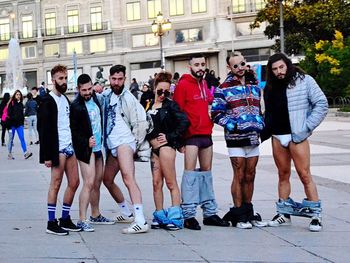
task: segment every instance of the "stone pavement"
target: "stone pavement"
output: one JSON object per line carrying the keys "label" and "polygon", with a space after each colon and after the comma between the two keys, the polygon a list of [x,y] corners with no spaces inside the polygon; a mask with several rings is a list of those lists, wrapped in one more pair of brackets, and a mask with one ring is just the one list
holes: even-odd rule
{"label": "stone pavement", "polygon": [[[244,230],[231,227],[225,228],[203,226],[201,231],[184,230],[173,232],[162,230],[150,230],[148,234],[130,235],[120,234],[124,225],[118,224],[110,226],[96,226],[93,233],[72,233],[68,236],[59,237],[45,234],[47,216],[46,207],[46,197],[50,177],[49,170],[38,164],[38,145],[28,147],[35,154],[30,160],[24,160],[18,140],[15,141],[15,160],[9,162],[5,146],[0,148],[0,262],[21,262],[88,263],[97,262],[101,263],[124,262],[350,262],[350,123],[348,119],[330,117],[316,130],[310,139],[312,156],[312,173],[318,186],[318,190],[323,203],[324,230],[319,233],[312,233],[308,231],[309,220],[304,218],[292,218],[293,224],[289,227],[267,228]],[[277,192],[277,176],[271,153],[270,142],[265,142],[261,148],[261,155],[257,170],[254,199],[254,207],[266,220],[274,217]],[[232,173],[220,127],[215,127],[214,136],[215,153],[213,164],[214,183],[220,216],[226,212],[231,204],[230,188]],[[154,209],[150,168],[148,163],[137,163],[137,179],[143,194],[144,207],[149,223]],[[118,214],[118,208],[103,186],[101,196],[101,210],[105,216],[113,218]],[[303,189],[294,171],[291,179],[292,197],[298,201],[304,198]],[[76,195],[71,214],[75,221],[78,217],[78,199]],[[179,153],[177,160],[178,181],[180,182],[182,170],[182,157]],[[61,190],[58,207],[58,217],[61,210],[62,192]],[[126,189],[122,185],[120,177],[116,180],[126,194]],[[166,203],[169,204],[169,195],[166,189]],[[201,222],[201,211],[198,209],[198,217]]]}

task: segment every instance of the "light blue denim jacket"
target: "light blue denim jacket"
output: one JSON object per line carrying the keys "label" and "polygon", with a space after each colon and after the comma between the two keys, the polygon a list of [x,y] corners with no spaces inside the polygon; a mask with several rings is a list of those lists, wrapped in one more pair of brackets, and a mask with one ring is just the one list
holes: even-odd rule
{"label": "light blue denim jacket", "polygon": [[291,128],[292,136],[292,141],[295,143],[300,143],[309,137],[313,131],[323,120],[326,116],[328,111],[328,103],[324,94],[314,79],[308,75],[304,75],[306,76],[302,79],[298,77],[293,87],[289,86],[287,92],[288,109]]}

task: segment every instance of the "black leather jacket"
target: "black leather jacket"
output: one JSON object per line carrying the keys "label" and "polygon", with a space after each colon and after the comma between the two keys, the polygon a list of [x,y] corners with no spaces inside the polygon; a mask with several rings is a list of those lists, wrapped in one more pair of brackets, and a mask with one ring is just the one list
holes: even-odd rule
{"label": "black leather jacket", "polygon": [[[84,98],[79,95],[72,103],[70,109],[70,125],[72,133],[72,138],[73,146],[77,159],[85,163],[89,164],[90,158],[93,149],[89,146],[89,139],[93,134],[93,133],[89,116],[85,103]],[[92,98],[100,110],[101,124],[101,128],[103,120],[102,115],[102,110],[99,102],[95,94],[93,94]],[[102,144],[102,140],[100,143]]]}
{"label": "black leather jacket", "polygon": [[[163,101],[161,109],[157,109],[160,111],[160,122],[162,127],[160,128],[161,132],[165,134],[167,140],[170,145],[178,149],[184,145],[183,138],[186,131],[190,124],[190,123],[185,113],[181,111],[177,103],[167,98]],[[154,100],[150,107],[151,110]],[[148,134],[147,139],[150,139]]]}

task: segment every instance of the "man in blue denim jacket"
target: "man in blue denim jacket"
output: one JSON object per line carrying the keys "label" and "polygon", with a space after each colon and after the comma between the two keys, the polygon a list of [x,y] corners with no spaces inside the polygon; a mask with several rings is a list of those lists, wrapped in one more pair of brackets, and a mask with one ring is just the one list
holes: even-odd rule
{"label": "man in blue denim jacket", "polygon": [[[276,204],[277,210],[277,215],[269,222],[269,226],[290,225],[291,223],[290,215],[308,217],[312,218],[309,228],[310,231],[319,231],[322,229],[321,216],[321,202],[318,195],[316,185],[313,180],[310,170],[310,147],[307,139],[326,116],[328,109],[328,105],[326,97],[314,79],[292,64],[291,60],[281,53],[277,53],[270,57],[267,66],[267,83],[264,92],[264,98],[266,107],[265,116],[265,128],[261,135],[262,140],[265,140],[272,135],[272,142],[273,156],[278,170],[279,180],[278,187],[279,199]],[[290,198],[291,188],[290,180],[291,170],[291,160],[293,160],[295,167],[300,179],[303,184],[306,197],[301,203],[295,202]]]}

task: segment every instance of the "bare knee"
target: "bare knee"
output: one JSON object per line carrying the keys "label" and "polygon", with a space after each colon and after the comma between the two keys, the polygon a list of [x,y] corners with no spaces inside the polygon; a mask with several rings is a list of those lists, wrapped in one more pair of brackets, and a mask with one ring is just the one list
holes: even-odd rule
{"label": "bare knee", "polygon": [[299,175],[300,179],[303,184],[304,185],[308,185],[312,183],[313,183],[313,181],[311,175],[308,171],[302,171],[304,172],[300,172]]}
{"label": "bare knee", "polygon": [[254,171],[248,171],[245,176],[244,178],[244,182],[247,183],[254,183],[255,177],[256,172]]}
{"label": "bare knee", "polygon": [[106,176],[103,178],[103,183],[107,189],[111,189],[114,183],[114,178]]}
{"label": "bare knee", "polygon": [[161,191],[163,187],[163,180],[159,179],[154,179],[153,182],[153,191],[156,192]]}

